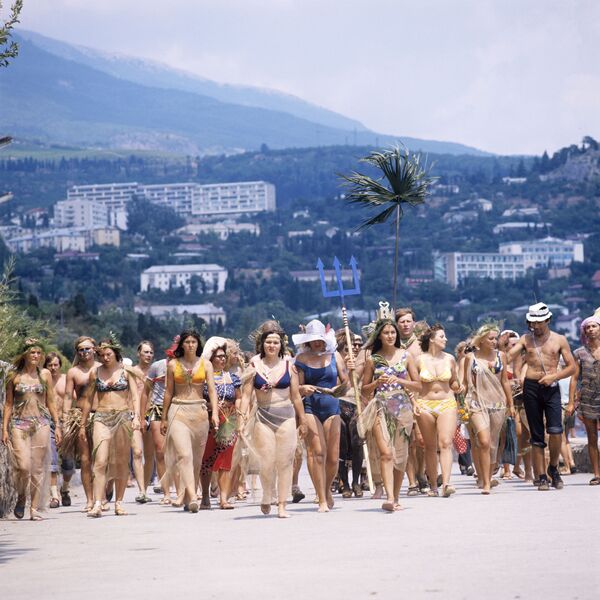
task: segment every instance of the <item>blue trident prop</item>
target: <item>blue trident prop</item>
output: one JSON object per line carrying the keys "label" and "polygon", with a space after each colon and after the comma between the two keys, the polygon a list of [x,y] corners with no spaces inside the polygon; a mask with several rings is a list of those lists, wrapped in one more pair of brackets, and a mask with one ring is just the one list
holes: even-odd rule
{"label": "blue trident prop", "polygon": [[336,255],[333,261],[333,265],[336,275],[337,289],[327,290],[327,283],[325,275],[324,265],[320,258],[317,260],[317,267],[319,271],[323,297],[339,297],[343,306],[345,296],[356,295],[360,294],[360,286],[356,258],[352,256],[349,263],[352,271],[354,288],[345,290],[342,278],[342,268],[339,260]]}
{"label": "blue trident prop", "polygon": [[[333,262],[336,277],[337,289],[328,290],[323,262],[319,258],[317,262],[317,267],[319,271],[322,291],[324,298],[336,297],[340,297],[343,323],[345,331],[347,350],[350,359],[354,361],[354,357],[352,341],[346,309],[344,300],[345,296],[358,295],[361,293],[356,260],[353,255],[349,262],[352,272],[353,283],[354,287],[350,289],[345,289],[342,277],[342,268],[339,259],[335,256]],[[360,417],[362,410],[358,381],[356,371],[353,367],[350,372],[353,382],[353,386],[357,413]],[[365,441],[363,441],[363,452],[366,460],[368,481],[371,492],[374,492],[374,484],[370,466],[368,448]]]}

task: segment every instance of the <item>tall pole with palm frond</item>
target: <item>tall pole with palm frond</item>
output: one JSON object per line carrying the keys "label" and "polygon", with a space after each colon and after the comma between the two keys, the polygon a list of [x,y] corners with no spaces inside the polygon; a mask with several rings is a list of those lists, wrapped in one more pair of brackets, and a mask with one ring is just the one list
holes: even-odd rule
{"label": "tall pole with palm frond", "polygon": [[356,172],[341,176],[345,181],[347,192],[345,200],[377,213],[363,222],[358,228],[361,229],[387,222],[391,217],[395,217],[395,243],[393,289],[393,308],[396,310],[399,247],[400,223],[404,215],[405,206],[416,206],[424,203],[427,196],[429,187],[437,178],[430,176],[426,167],[422,165],[420,155],[411,153],[407,149],[397,146],[389,150],[372,152],[360,161],[376,168],[382,175],[376,178]]}

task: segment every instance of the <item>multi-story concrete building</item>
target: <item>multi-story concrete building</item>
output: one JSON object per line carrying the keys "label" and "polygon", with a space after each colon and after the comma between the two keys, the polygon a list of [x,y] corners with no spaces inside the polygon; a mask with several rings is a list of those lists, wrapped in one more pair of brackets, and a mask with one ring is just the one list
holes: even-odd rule
{"label": "multi-story concrete building", "polygon": [[169,207],[182,216],[213,216],[274,211],[276,207],[275,186],[263,181],[220,183],[213,184],[181,183],[142,185],[136,182],[82,185],[71,187],[67,193],[67,200],[88,200],[101,204],[107,208],[110,214],[118,214],[126,210],[128,204],[136,197],[144,198],[153,203]]}
{"label": "multi-story concrete building", "polygon": [[584,262],[584,250],[583,243],[579,241],[567,240],[563,240],[552,237],[547,237],[542,239],[536,240],[500,243],[499,247],[499,251],[501,255],[512,254],[523,254],[526,268],[535,268],[552,266],[557,267],[569,266],[573,262]]}
{"label": "multi-story concrete building", "polygon": [[227,278],[227,271],[224,267],[214,264],[192,264],[190,265],[163,265],[150,267],[142,272],[140,276],[140,286],[142,293],[152,289],[158,289],[165,291],[175,287],[183,287],[186,293],[191,293],[192,280],[194,276],[204,283],[204,289],[206,293],[220,293],[224,291]]}
{"label": "multi-story concrete building", "polygon": [[275,186],[263,181],[254,181],[250,182],[241,182],[200,185],[194,190],[192,200],[192,216],[206,216],[274,211],[276,207]]}
{"label": "multi-story concrete building", "polygon": [[92,200],[80,199],[58,201],[54,206],[54,224],[58,227],[79,227],[89,229],[93,229],[97,227],[107,227],[109,224],[109,213],[108,209],[104,204]]}
{"label": "multi-story concrete building", "polygon": [[89,229],[78,227],[69,228],[58,228],[39,230],[31,230],[23,232],[16,236],[5,238],[6,244],[12,252],[25,254],[40,248],[53,248],[60,253],[71,251],[84,253],[91,245],[105,245],[120,246],[120,231],[115,228],[106,227],[93,229]]}
{"label": "multi-story concrete building", "polygon": [[139,186],[139,195],[143,197],[152,203],[171,208],[178,214],[184,217],[191,214],[192,210],[192,199],[194,191],[199,185],[195,183],[175,183],[173,184],[159,184]]}
{"label": "multi-story concrete building", "polygon": [[435,279],[443,280],[454,288],[463,280],[468,277],[481,277],[513,279],[524,276],[529,268],[564,267],[569,265],[573,262],[584,262],[583,246],[581,242],[548,237],[538,240],[501,243],[497,253],[491,252],[482,253],[472,252],[454,252],[438,254],[434,258]]}
{"label": "multi-story concrete building", "polygon": [[481,277],[513,279],[524,276],[526,272],[523,256],[494,253],[473,253],[451,252],[438,255],[434,261],[434,270],[436,279],[442,280],[456,288],[460,282],[468,277]]}
{"label": "multi-story concrete building", "polygon": [[227,220],[217,223],[205,223],[189,224],[176,231],[181,234],[195,235],[204,234],[216,234],[220,239],[225,240],[231,235],[245,233],[257,236],[260,234],[260,225],[253,223],[237,223],[234,221]]}

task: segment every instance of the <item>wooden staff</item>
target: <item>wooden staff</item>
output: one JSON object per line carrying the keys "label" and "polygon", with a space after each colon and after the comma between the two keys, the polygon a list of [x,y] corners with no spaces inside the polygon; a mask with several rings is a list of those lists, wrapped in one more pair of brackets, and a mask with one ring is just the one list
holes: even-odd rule
{"label": "wooden staff", "polygon": [[[341,309],[342,313],[343,325],[345,330],[346,340],[348,351],[348,356],[353,363],[355,359],[352,342],[346,308],[343,303]],[[356,409],[359,419],[362,412],[362,405],[358,383],[358,377],[355,369],[354,368],[349,371],[354,389],[354,393],[356,405]],[[366,467],[370,493],[374,493],[375,487],[373,481],[372,473],[369,458],[368,446],[365,438],[362,442],[364,456],[366,463]]]}

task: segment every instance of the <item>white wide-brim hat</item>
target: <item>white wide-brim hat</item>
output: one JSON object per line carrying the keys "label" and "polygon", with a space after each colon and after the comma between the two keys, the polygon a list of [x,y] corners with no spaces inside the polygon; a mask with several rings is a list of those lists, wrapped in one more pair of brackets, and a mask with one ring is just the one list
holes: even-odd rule
{"label": "white wide-brim hat", "polygon": [[204,346],[202,354],[203,358],[210,361],[213,355],[217,348],[226,346],[227,342],[225,338],[214,336],[209,338]]}
{"label": "white wide-brim hat", "polygon": [[540,302],[529,307],[529,311],[526,315],[526,320],[529,322],[542,322],[547,320],[552,316],[552,312],[548,308],[546,304]]}
{"label": "white wide-brim hat", "polygon": [[297,347],[307,344],[312,341],[323,341],[326,345],[326,352],[334,352],[337,346],[337,343],[335,339],[335,332],[332,330],[327,331],[325,325],[319,320],[316,319],[311,321],[306,325],[304,333],[293,334],[292,337],[293,344]]}

